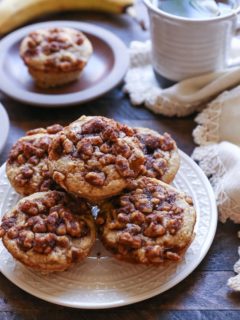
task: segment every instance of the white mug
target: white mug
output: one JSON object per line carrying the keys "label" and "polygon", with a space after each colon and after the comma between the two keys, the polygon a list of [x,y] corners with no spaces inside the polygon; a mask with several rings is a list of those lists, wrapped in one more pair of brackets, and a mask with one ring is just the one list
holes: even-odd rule
{"label": "white mug", "polygon": [[[240,11],[240,0],[236,2],[238,8],[225,15],[199,20],[186,18],[170,14],[159,9],[155,4],[156,0],[143,0],[149,11],[152,45],[152,59],[153,67],[157,73],[163,77],[173,81],[178,81],[205,73],[223,69],[230,65],[229,60],[229,54],[232,40],[235,34],[238,23],[238,14]],[[234,65],[240,62],[240,60],[231,64]]]}

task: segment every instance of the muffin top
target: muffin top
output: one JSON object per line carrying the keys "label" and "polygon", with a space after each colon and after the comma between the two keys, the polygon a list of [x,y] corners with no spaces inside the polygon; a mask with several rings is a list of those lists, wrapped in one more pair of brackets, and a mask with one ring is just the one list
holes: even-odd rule
{"label": "muffin top", "polygon": [[72,123],[61,132],[54,137],[49,148],[49,165],[50,173],[55,181],[63,188],[67,191],[92,201],[103,199],[119,193],[127,186],[129,180],[136,178],[141,172],[144,161],[144,155],[140,148],[140,142],[134,134],[134,129],[110,119],[100,116],[83,116]]}
{"label": "muffin top", "polygon": [[48,162],[48,147],[56,133],[63,129],[62,125],[56,124],[45,128],[40,128],[28,131],[25,136],[19,139],[13,146],[10,152],[6,167],[6,173],[11,184],[17,192],[23,195],[28,195],[40,191],[46,191],[56,189],[57,185],[49,175]]}
{"label": "muffin top", "polygon": [[86,36],[80,31],[70,28],[50,28],[46,29],[40,29],[32,32],[22,40],[20,47],[20,54],[26,65],[38,70],[49,71],[58,71],[67,72],[82,69],[92,53],[92,45]]}

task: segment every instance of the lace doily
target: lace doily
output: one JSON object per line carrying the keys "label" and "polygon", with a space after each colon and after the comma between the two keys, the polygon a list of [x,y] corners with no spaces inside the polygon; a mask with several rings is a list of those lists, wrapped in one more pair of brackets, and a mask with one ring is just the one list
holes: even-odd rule
{"label": "lace doily", "polygon": [[133,41],[130,45],[130,66],[125,78],[124,92],[128,93],[132,104],[136,106],[143,105],[156,113],[162,114],[166,116],[176,116],[181,117],[186,116],[196,111],[199,111],[206,107],[206,103],[210,101],[220,93],[240,83],[240,68],[234,68],[213,73],[203,75],[182,81],[172,87],[165,89],[161,88],[155,77],[151,63],[151,45],[150,41],[144,42]]}
{"label": "lace doily", "polygon": [[[215,100],[208,104],[207,108],[200,113],[195,119],[198,125],[193,132],[194,141],[201,146],[196,148],[192,156],[199,164],[212,183],[215,193],[219,211],[220,221],[225,222],[228,218],[236,223],[240,223],[240,191],[240,186],[237,179],[238,172],[240,172],[240,141],[239,129],[240,113],[239,104],[240,106],[240,86],[228,91],[226,91],[218,96]],[[230,178],[232,174],[232,180]]]}
{"label": "lace doily", "polygon": [[226,141],[236,144],[240,146],[239,124],[240,116],[240,111],[239,107],[240,103],[240,86],[238,86],[230,91],[226,91],[218,96],[215,100],[208,104],[207,108],[197,115],[195,119],[198,125],[193,132],[193,137],[195,142],[200,145],[204,145]]}

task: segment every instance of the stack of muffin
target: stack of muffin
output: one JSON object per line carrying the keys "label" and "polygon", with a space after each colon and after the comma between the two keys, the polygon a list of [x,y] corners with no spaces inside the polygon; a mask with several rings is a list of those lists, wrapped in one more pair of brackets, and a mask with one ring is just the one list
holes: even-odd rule
{"label": "stack of muffin", "polygon": [[[180,161],[175,141],[166,133],[162,135],[152,130],[144,128],[132,128],[108,118],[98,116],[92,117],[83,116],[64,128],[59,125],[29,131],[26,136],[18,140],[11,150],[6,168],[8,179],[15,190],[25,197],[20,200],[12,210],[3,216],[0,228],[0,235],[6,248],[18,260],[27,266],[42,272],[64,271],[74,263],[86,258],[94,244],[97,233],[103,244],[113,255],[119,259],[135,263],[163,265],[166,261],[179,261],[192,241],[196,215],[191,198],[169,185],[177,173]],[[93,206],[98,206],[98,216],[93,218],[92,210]]]}

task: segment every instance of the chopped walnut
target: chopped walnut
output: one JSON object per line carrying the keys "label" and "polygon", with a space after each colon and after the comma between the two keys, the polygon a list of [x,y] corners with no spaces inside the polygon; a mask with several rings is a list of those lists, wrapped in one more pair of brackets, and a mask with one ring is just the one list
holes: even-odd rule
{"label": "chopped walnut", "polygon": [[154,246],[150,246],[146,247],[145,251],[146,257],[148,257],[150,261],[156,259],[154,258],[158,258],[162,259],[163,255],[163,250],[160,245],[156,245]]}
{"label": "chopped walnut", "polygon": [[[2,237],[7,233],[8,238],[15,240],[20,248],[25,251],[32,250],[41,254],[48,254],[58,245],[63,248],[68,248],[70,245],[70,237],[77,238],[88,236],[90,232],[90,229],[86,221],[79,215],[75,215],[75,210],[84,214],[89,210],[87,205],[82,199],[79,203],[71,200],[68,205],[69,200],[67,196],[62,193],[54,191],[50,191],[44,199],[31,199],[21,200],[18,211],[13,212],[14,216],[8,218],[4,218],[0,226],[0,236]],[[17,217],[19,217],[19,221],[18,223]]]}
{"label": "chopped walnut", "polygon": [[46,129],[48,134],[55,134],[63,130],[63,126],[62,126],[59,124],[53,124],[55,125],[48,126]]}
{"label": "chopped walnut", "polygon": [[23,230],[19,232],[18,241],[19,245],[23,247],[24,249],[28,250],[32,248],[34,244],[35,237],[33,231]]}
{"label": "chopped walnut", "polygon": [[[169,161],[171,157],[171,152],[176,149],[176,145],[174,141],[169,134],[165,133],[161,135],[155,132],[145,132],[144,129],[136,129],[137,133],[137,138],[139,139],[142,150],[145,156],[145,162],[142,171],[143,175],[159,179],[162,179],[169,167]],[[165,153],[168,152],[168,154]]]}
{"label": "chopped walnut", "polygon": [[90,172],[85,175],[85,180],[89,183],[95,186],[103,186],[105,181],[105,174],[102,172]]}
{"label": "chopped walnut", "polygon": [[18,237],[19,236],[19,232],[17,228],[15,227],[13,227],[9,229],[7,233],[7,234],[10,239],[14,239]]}
{"label": "chopped walnut", "polygon": [[38,214],[39,212],[38,206],[37,203],[33,202],[29,200],[26,200],[20,204],[19,209],[23,212],[31,216],[34,216]]}
{"label": "chopped walnut", "polygon": [[130,234],[131,233],[126,232],[119,234],[119,243],[126,245],[132,248],[140,248],[141,246],[141,238],[139,237],[135,237]]}
{"label": "chopped walnut", "polygon": [[[19,193],[26,195],[40,191],[46,191],[50,189],[56,189],[57,187],[53,180],[50,176],[48,166],[48,149],[53,137],[50,133],[54,134],[63,128],[59,125],[53,125],[46,129],[42,128],[31,130],[27,132],[27,137],[20,139],[13,147],[9,155],[7,173],[10,181]],[[11,165],[18,166],[17,174],[13,176],[11,174],[12,170]]]}

